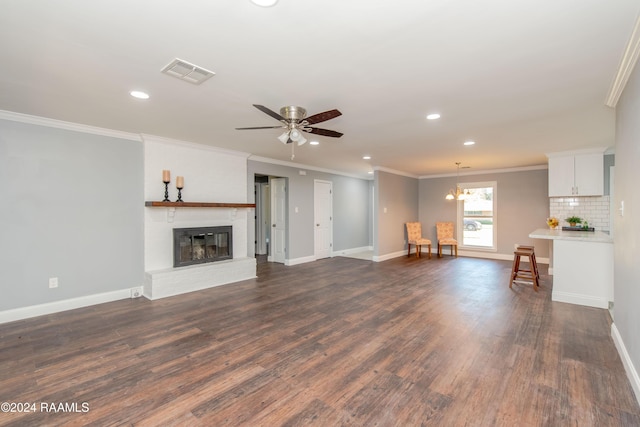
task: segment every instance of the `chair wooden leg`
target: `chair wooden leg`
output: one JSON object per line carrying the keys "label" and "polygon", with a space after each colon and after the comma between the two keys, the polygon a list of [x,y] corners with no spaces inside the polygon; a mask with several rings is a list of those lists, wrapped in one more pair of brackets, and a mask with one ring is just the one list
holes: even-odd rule
{"label": "chair wooden leg", "polygon": [[442,246],[439,242],[438,244],[438,258],[441,258],[442,256]]}
{"label": "chair wooden leg", "polygon": [[421,252],[421,245],[416,245],[416,258],[420,258]]}
{"label": "chair wooden leg", "polygon": [[458,249],[457,245],[453,245],[455,246],[455,256],[457,259],[458,255]]}
{"label": "chair wooden leg", "polygon": [[407,244],[408,248],[408,252],[407,256],[410,257],[410,250],[411,244],[409,243]]}
{"label": "chair wooden leg", "polygon": [[516,274],[519,257],[516,255],[515,257],[514,255],[514,260],[512,266],[512,270],[510,276],[509,288],[513,288],[512,287]]}
{"label": "chair wooden leg", "polygon": [[532,252],[529,256],[529,261],[531,273],[533,284],[534,289],[537,293],[539,286],[539,285],[537,269],[535,258],[535,256]]}
{"label": "chair wooden leg", "polygon": [[431,244],[429,244],[428,247],[428,258],[431,259]]}

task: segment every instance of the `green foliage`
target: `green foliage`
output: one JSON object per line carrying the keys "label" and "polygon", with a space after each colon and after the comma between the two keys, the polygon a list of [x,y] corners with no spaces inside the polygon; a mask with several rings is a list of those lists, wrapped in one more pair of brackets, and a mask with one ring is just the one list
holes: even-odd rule
{"label": "green foliage", "polygon": [[582,222],[582,218],[576,216],[572,216],[565,219],[565,221],[569,223],[574,223],[579,224]]}

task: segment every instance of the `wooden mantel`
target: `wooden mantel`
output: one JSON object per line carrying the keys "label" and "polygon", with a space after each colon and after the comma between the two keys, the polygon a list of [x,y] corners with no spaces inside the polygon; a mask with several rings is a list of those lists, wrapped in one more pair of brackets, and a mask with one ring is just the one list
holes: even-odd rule
{"label": "wooden mantel", "polygon": [[178,207],[191,208],[255,208],[255,203],[223,203],[201,202],[174,202],[152,201],[146,201],[144,206],[151,207],[167,207],[174,208]]}

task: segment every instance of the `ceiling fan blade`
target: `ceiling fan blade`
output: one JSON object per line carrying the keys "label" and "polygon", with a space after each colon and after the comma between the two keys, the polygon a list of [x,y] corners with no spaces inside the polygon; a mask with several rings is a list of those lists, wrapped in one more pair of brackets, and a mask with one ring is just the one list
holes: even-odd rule
{"label": "ceiling fan blade", "polygon": [[256,104],[253,104],[253,106],[268,115],[276,119],[277,120],[286,122],[287,119],[279,114],[275,112],[264,106]]}
{"label": "ceiling fan blade", "polygon": [[306,127],[301,129],[303,130],[303,131],[314,134],[325,136],[338,138],[342,136],[344,134],[336,131],[319,128],[310,127]]}
{"label": "ceiling fan blade", "polygon": [[262,129],[270,129],[283,128],[287,128],[284,126],[263,126],[259,127],[250,127],[234,128],[237,130],[243,130]]}
{"label": "ceiling fan blade", "polygon": [[304,119],[308,124],[314,124],[329,120],[337,117],[343,114],[336,109],[331,110],[312,115]]}

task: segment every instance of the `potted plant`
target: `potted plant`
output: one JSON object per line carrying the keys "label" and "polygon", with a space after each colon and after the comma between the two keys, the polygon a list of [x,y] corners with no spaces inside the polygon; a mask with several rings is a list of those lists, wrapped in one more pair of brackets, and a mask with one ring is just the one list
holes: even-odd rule
{"label": "potted plant", "polygon": [[582,222],[582,219],[579,217],[575,216],[571,216],[565,219],[565,221],[569,223],[571,227],[574,227]]}

